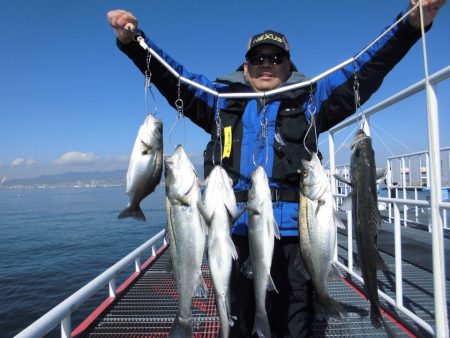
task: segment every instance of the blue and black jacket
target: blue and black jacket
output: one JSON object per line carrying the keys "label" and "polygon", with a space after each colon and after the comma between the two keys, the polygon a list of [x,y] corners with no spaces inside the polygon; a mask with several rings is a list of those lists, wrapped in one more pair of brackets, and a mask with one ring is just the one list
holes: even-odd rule
{"label": "blue and black jacket", "polygon": [[[307,108],[311,90],[316,111],[315,120],[317,134],[326,131],[355,112],[355,103],[353,89],[355,71],[358,78],[361,104],[365,102],[380,86],[385,76],[397,64],[420,37],[420,31],[411,26],[406,20],[404,20],[363,54],[357,61],[319,81],[311,88],[303,88],[267,98],[264,105],[257,99],[220,99],[221,137],[216,137],[216,97],[201,90],[186,84],[181,84],[181,94],[184,104],[184,114],[211,135],[211,141],[207,144],[204,154],[205,177],[210,173],[214,163],[219,163],[222,149],[222,164],[232,179],[239,207],[244,207],[252,171],[259,165],[264,165],[272,192],[274,212],[282,236],[298,236],[298,207],[299,171],[302,159],[310,160],[310,151],[317,151],[315,132],[308,132],[311,118]],[[224,78],[220,78],[212,81],[202,75],[191,73],[141,33],[148,45],[154,50],[181,75],[214,90],[222,93],[231,92],[252,92],[252,88],[245,81],[243,72],[237,71]],[[153,83],[173,107],[177,97],[178,80],[153,57],[150,63],[151,79]],[[144,73],[146,69],[146,52],[135,42],[125,45],[117,41],[118,46],[137,66]],[[236,222],[233,227],[233,234],[247,235],[248,215],[246,211]],[[294,71],[285,85],[305,81],[305,76]],[[267,138],[261,137],[261,121],[264,115],[267,119]],[[227,143],[226,155],[223,147],[218,142]]]}

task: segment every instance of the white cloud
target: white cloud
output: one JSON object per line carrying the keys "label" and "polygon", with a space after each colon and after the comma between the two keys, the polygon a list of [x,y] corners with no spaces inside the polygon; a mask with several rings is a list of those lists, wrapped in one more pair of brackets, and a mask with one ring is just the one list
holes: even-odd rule
{"label": "white cloud", "polygon": [[38,163],[34,160],[30,158],[26,159],[27,158],[16,158],[10,163],[11,167],[24,167],[22,166],[30,167]]}
{"label": "white cloud", "polygon": [[91,152],[84,153],[76,151],[71,151],[64,154],[59,158],[51,162],[55,165],[59,165],[64,166],[62,165],[83,164],[88,164],[92,163],[99,158],[93,153]]}

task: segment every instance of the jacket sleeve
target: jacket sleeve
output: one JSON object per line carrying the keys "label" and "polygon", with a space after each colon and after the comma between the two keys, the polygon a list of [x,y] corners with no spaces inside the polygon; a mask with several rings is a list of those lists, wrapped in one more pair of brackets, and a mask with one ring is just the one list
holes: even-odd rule
{"label": "jacket sleeve", "polygon": [[[391,70],[407,53],[414,44],[421,37],[420,30],[411,26],[406,18],[397,25],[366,51],[353,63],[317,82],[315,97],[316,108],[318,113],[316,119],[320,132],[326,131],[346,118],[355,112],[355,99],[353,89],[355,70],[359,85],[360,103],[361,105],[368,100],[373,93],[380,87],[384,78]],[[401,13],[396,20],[405,14]],[[432,26],[430,25],[425,29],[427,30]]]}
{"label": "jacket sleeve", "polygon": [[[211,127],[214,121],[215,96],[187,84],[181,83],[180,87],[181,91],[181,98],[183,101],[184,114],[192,120],[196,124],[205,130],[206,132],[211,133]],[[178,97],[178,79],[163,66],[156,58],[152,57],[150,63],[151,81],[165,98],[171,106],[175,108],[175,102]],[[172,58],[149,39],[145,37],[145,34],[139,30],[139,34],[143,36],[148,46],[151,48],[179,74],[184,77],[212,89],[217,91],[216,85],[203,75],[190,73],[180,64]],[[144,74],[147,68],[146,62],[147,52],[135,41],[125,45],[118,40],[116,42],[119,49],[127,55]]]}

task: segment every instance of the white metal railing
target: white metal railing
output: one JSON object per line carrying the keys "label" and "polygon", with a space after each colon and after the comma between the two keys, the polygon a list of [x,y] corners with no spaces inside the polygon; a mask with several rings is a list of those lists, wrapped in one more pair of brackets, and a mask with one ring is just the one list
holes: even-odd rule
{"label": "white metal railing", "polygon": [[[14,337],[21,338],[42,337],[50,331],[60,324],[61,328],[61,338],[70,338],[72,330],[71,319],[71,314],[81,305],[107,285],[109,286],[110,297],[115,297],[115,293],[116,289],[115,284],[116,277],[126,268],[133,264],[135,265],[135,271],[140,272],[140,266],[139,261],[144,252],[151,249],[152,256],[156,256],[154,247],[157,241],[161,240],[164,236],[166,230],[161,230],[160,232],[112,266],[86,285],[48,312],[18,334]],[[164,245],[166,244],[164,239]]]}
{"label": "white metal railing", "polygon": [[[409,97],[422,90],[427,90],[428,107],[429,140],[430,168],[428,172],[431,196],[430,201],[380,197],[379,201],[393,203],[393,213],[395,245],[395,274],[396,278],[395,299],[388,296],[379,290],[379,295],[388,302],[413,320],[429,333],[441,337],[448,337],[449,333],[446,300],[443,245],[443,224],[440,215],[440,209],[445,213],[450,207],[450,203],[440,200],[441,176],[439,161],[439,138],[437,124],[437,101],[434,86],[438,83],[450,77],[450,65],[427,78],[417,83],[373,106],[364,112],[367,123],[369,116],[374,114]],[[430,208],[432,231],[433,271],[435,314],[435,328],[403,305],[402,271],[401,256],[401,219],[399,206],[405,206],[425,207]],[[336,132],[360,121],[361,116],[353,116],[329,130],[330,173],[335,173],[336,169],[334,136]],[[362,281],[361,277],[354,273],[352,268],[353,260],[349,253],[347,266],[338,263],[341,267],[353,276]],[[349,247],[347,252],[352,253],[351,214],[348,214],[348,241]],[[332,177],[331,184],[334,192],[336,193],[336,180]],[[343,194],[334,194],[338,198],[343,198]]]}

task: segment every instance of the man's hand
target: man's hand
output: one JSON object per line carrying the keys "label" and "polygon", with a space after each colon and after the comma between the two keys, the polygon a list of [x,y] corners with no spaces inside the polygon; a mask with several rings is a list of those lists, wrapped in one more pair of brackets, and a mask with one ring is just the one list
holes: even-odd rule
{"label": "man's hand", "polygon": [[114,30],[119,41],[120,41],[124,44],[128,44],[133,40],[133,36],[138,24],[137,18],[131,13],[124,10],[112,10],[107,13],[107,17],[108,21]]}
{"label": "man's hand", "polygon": [[[422,0],[423,7],[424,25],[427,26],[432,22],[438,13],[440,9],[446,4],[446,0]],[[410,13],[408,18],[409,22],[413,27],[420,28],[421,23],[420,20],[420,9],[418,6],[414,11]],[[410,0],[410,8],[414,7],[420,0]]]}

